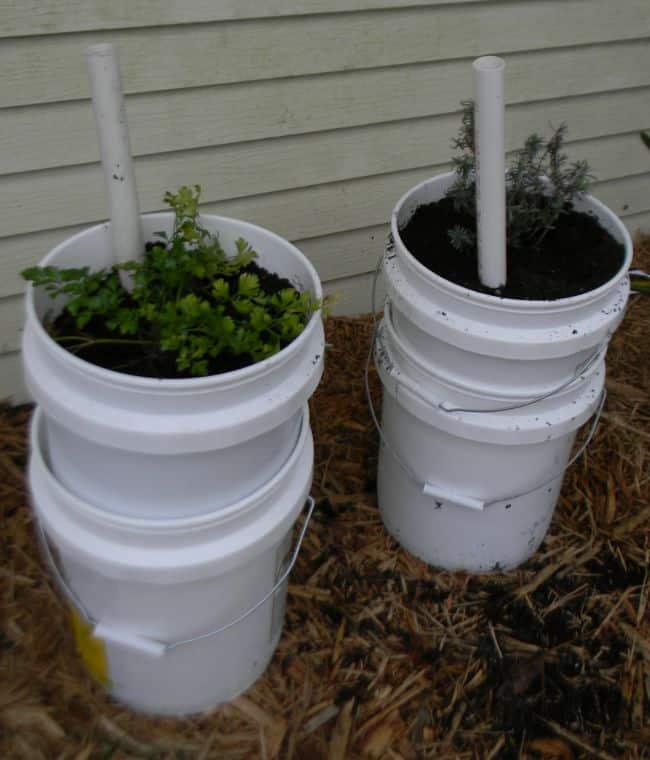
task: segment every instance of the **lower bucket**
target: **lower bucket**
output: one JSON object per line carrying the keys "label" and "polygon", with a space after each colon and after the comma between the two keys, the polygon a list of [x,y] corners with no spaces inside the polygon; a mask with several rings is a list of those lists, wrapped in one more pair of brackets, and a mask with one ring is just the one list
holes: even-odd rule
{"label": "lower bucket", "polygon": [[[69,600],[78,648],[89,671],[115,698],[133,708],[154,714],[177,715],[196,713],[230,700],[245,690],[265,671],[282,633],[288,577],[314,505],[308,497],[312,478],[313,446],[305,404],[298,441],[292,453],[279,472],[254,493],[223,509],[190,518],[167,520],[133,519],[99,509],[70,493],[52,474],[43,427],[43,414],[37,409],[32,426],[32,449],[29,472],[32,500],[46,557],[61,588]],[[307,500],[312,504],[296,546],[292,549],[292,529]]]}
{"label": "lower bucket", "polygon": [[[578,428],[596,412],[603,398],[604,364],[602,358],[570,386],[552,397],[505,411],[503,398],[469,397],[436,378],[435,369],[407,350],[392,324],[389,306],[377,337],[375,356],[384,391],[378,475],[378,503],[387,530],[409,551],[430,564],[448,570],[479,572],[509,569],[521,564],[537,550],[549,526]],[[469,399],[482,408],[473,410],[451,407],[449,399]]]}

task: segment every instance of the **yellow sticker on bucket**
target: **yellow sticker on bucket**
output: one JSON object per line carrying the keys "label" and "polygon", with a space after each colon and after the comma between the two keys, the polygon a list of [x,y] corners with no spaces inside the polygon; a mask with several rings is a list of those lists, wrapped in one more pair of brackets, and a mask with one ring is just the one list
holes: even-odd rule
{"label": "yellow sticker on bucket", "polygon": [[77,648],[84,664],[90,675],[107,688],[110,683],[106,648],[103,640],[93,635],[93,627],[79,616],[75,610],[71,608],[70,612],[72,627]]}

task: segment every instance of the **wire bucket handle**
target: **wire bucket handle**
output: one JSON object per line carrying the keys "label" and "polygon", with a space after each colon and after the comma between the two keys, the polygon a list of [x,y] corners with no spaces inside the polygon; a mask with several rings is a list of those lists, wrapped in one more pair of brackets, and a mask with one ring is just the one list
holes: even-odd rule
{"label": "wire bucket handle", "polygon": [[[255,612],[277,593],[288,578],[297,560],[304,538],[315,508],[315,499],[309,495],[306,501],[307,513],[289,560],[285,568],[270,590],[259,600],[246,611],[227,623],[217,628],[190,638],[169,642],[162,642],[143,636],[134,635],[130,633],[124,635],[123,642],[128,645],[130,643],[143,651],[159,656],[178,647],[213,637],[239,624]],[[92,615],[67,582],[50,548],[50,542],[40,519],[36,516],[35,523],[36,533],[47,565],[58,589],[85,621],[92,626],[97,636],[101,637],[103,624]]]}

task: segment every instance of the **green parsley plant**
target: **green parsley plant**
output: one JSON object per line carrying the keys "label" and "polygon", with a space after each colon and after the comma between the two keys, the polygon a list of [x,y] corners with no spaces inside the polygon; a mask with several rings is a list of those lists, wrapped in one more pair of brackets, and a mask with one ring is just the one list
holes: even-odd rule
{"label": "green parsley plant", "polygon": [[[168,366],[172,357],[176,376],[203,376],[211,373],[223,358],[240,366],[259,361],[279,351],[301,333],[310,318],[323,304],[307,292],[299,292],[287,282],[259,267],[255,262],[257,254],[244,239],[236,240],[236,251],[230,256],[223,250],[217,236],[202,226],[198,212],[201,187],[192,188],[181,187],[176,194],[166,193],[165,201],[175,213],[173,234],[156,233],[157,240],[148,244],[143,260],[124,263],[94,272],[87,267],[72,269],[36,266],[24,270],[21,275],[37,287],[42,287],[53,297],[64,296],[65,304],[62,314],[46,326],[53,338],[68,350],[83,357],[85,352],[103,347],[136,351],[144,355],[150,367]],[[121,286],[119,270],[128,271],[133,284],[131,293]],[[111,369],[125,369],[118,363]]]}

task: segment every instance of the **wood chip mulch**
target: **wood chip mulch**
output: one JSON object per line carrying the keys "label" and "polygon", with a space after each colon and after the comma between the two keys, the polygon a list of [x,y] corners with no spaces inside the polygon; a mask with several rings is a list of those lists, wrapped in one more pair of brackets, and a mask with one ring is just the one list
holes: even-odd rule
{"label": "wood chip mulch", "polygon": [[[550,532],[534,558],[516,571],[480,576],[436,571],[401,550],[382,528],[374,492],[377,441],[364,398],[363,369],[372,329],[369,318],[329,320],[326,375],[312,403],[312,424],[316,442],[315,495],[318,507],[290,583],[285,632],[268,672],[252,689],[229,705],[193,719],[155,719],[137,715],[110,700],[86,674],[76,654],[64,608],[43,568],[33,534],[24,478],[28,408],[0,409],[0,561],[0,757],[12,760],[167,758],[171,759],[290,758],[318,759],[391,758],[549,758],[570,759],[650,758],[650,618],[648,614],[650,538],[650,351],[650,298],[635,296],[608,353],[608,400],[600,425],[586,455],[568,471]],[[650,270],[650,239],[638,240],[635,265]],[[371,376],[377,399],[380,392],[375,374]]]}

